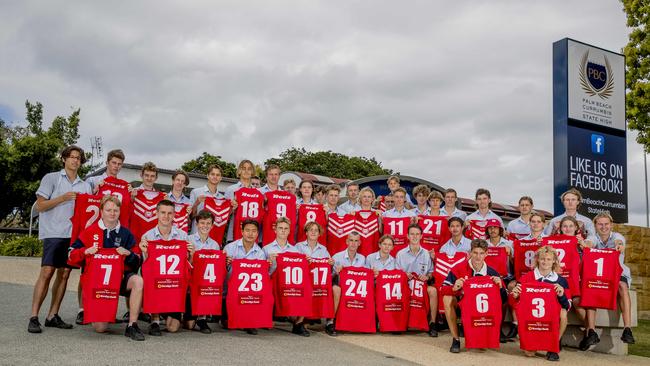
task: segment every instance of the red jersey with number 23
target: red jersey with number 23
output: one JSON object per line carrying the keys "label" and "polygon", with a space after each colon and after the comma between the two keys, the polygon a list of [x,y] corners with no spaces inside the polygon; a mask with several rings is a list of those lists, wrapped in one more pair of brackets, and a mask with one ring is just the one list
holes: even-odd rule
{"label": "red jersey with number 23", "polygon": [[265,260],[236,259],[232,261],[230,278],[228,282],[227,304],[228,314],[228,327],[234,329],[263,328],[273,328],[273,308],[274,302],[271,281],[268,274],[269,270],[269,263]]}
{"label": "red jersey with number 23", "polygon": [[337,330],[346,331],[368,333],[376,333],[375,319],[374,288],[374,273],[371,269],[356,267],[347,267],[342,270],[339,275],[339,281],[341,289],[341,296],[336,317],[336,321],[335,326]]}
{"label": "red jersey with number 23", "polygon": [[123,275],[123,267],[124,257],[118,254],[115,248],[101,248],[93,255],[87,255],[85,261],[84,272],[82,276],[83,283],[82,292],[82,298],[85,310],[84,315],[84,324],[96,322],[107,322],[114,323],[119,301],[119,295],[121,283]]}
{"label": "red jersey with number 23", "polygon": [[499,348],[499,340],[502,312],[502,302],[499,288],[489,276],[474,276],[467,279],[463,285],[463,296],[460,302],[462,322],[465,336],[465,342],[466,348]]}

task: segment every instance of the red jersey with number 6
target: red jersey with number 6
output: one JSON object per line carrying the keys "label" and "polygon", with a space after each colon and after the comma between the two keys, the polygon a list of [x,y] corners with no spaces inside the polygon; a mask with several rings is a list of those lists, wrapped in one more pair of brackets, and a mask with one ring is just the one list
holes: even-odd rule
{"label": "red jersey with number 6", "polygon": [[312,283],[309,273],[309,264],[305,255],[298,253],[280,253],[276,258],[277,267],[272,277],[272,281],[274,286],[275,308],[275,316],[283,317],[292,316],[304,316],[309,317],[312,313]]}
{"label": "red jersey with number 6", "polygon": [[291,193],[284,191],[277,190],[265,193],[264,195],[266,199],[266,207],[267,207],[263,222],[263,245],[269,244],[275,240],[276,236],[274,226],[279,217],[287,217],[291,222],[289,235],[288,239],[289,243],[294,244],[295,242],[296,210],[296,197]]}
{"label": "red jersey with number 6", "polygon": [[518,322],[518,327],[520,342],[520,349],[528,351],[536,351],[559,352],[559,332],[560,312],[561,308],[553,284],[534,281],[521,284],[521,294],[515,306]]}
{"label": "red jersey with number 6", "polygon": [[179,240],[173,240],[165,241],[148,241],[147,251],[148,255],[142,266],[142,275],[144,282],[144,291],[143,312],[153,314],[175,312],[184,312],[188,279],[187,242]]}
{"label": "red jersey with number 6", "polygon": [[[366,210],[362,210],[355,213],[355,224],[354,228],[360,235],[360,244],[358,252],[365,256],[377,251],[378,250],[379,230],[379,215],[374,211]],[[340,250],[346,249],[344,248]]]}
{"label": "red jersey with number 6", "polygon": [[578,250],[578,241],[576,236],[556,235],[543,238],[542,241],[542,245],[550,245],[556,249],[560,263],[560,270],[557,272],[566,279],[569,284],[572,296],[580,296],[580,258]]}
{"label": "red jersey with number 6", "polygon": [[392,235],[394,239],[394,246],[391,255],[394,256],[402,249],[408,246],[407,235],[407,230],[409,225],[411,221],[411,217],[395,218],[387,217],[383,217],[383,233]]}
{"label": "red jersey with number 6", "polygon": [[582,263],[582,269],[581,282],[582,284],[580,305],[584,307],[616,310],[617,306],[617,297],[620,279],[622,271],[619,260],[620,253],[614,249],[593,249],[587,248],[583,250]]}
{"label": "red jersey with number 6", "polygon": [[218,200],[213,197],[205,197],[204,206],[205,208],[212,213],[214,219],[213,226],[210,231],[209,236],[214,240],[222,247],[224,236],[231,210],[231,201],[220,199]]}
{"label": "red jersey with number 6", "polygon": [[376,333],[375,317],[374,290],[374,274],[372,270],[366,268],[354,267],[347,267],[342,270],[339,275],[339,281],[341,289],[341,296],[336,317],[336,321],[335,326],[337,330],[344,331],[371,333]]}
{"label": "red jersey with number 6", "polygon": [[495,284],[490,276],[475,276],[467,278],[463,285],[463,296],[460,302],[462,322],[465,336],[465,344],[466,348],[491,348],[498,349],[502,314],[502,302],[499,287]]}
{"label": "red jersey with number 6", "polygon": [[70,244],[73,244],[76,240],[81,232],[99,220],[100,214],[100,208],[99,208],[102,196],[98,194],[97,195],[85,194],[77,194],[74,204],[74,212],[71,218],[72,224],[72,231]]}
{"label": "red jersey with number 6", "polygon": [[535,252],[541,247],[541,243],[536,239],[532,239],[528,240],[516,240],[513,242],[514,252],[514,274],[516,279],[519,280],[524,275],[534,269],[535,261]]}
{"label": "red jersey with number 6", "polygon": [[332,267],[329,263],[329,258],[312,258],[309,266],[310,274],[310,278],[312,282],[312,318],[334,318],[334,308],[332,288]]}
{"label": "red jersey with number 6", "polygon": [[429,330],[428,322],[429,306],[429,299],[427,289],[427,283],[416,278],[418,274],[412,273],[413,277],[409,282],[410,292],[408,328],[411,329],[415,329],[427,331]]}
{"label": "red jersey with number 6", "polygon": [[114,323],[119,301],[120,288],[123,275],[123,267],[124,257],[118,254],[115,248],[101,248],[93,255],[87,255],[85,261],[84,272],[82,276],[82,300],[85,308],[84,317],[84,324],[99,322],[107,322]]}
{"label": "red jersey with number 6", "polygon": [[421,246],[428,251],[435,249],[437,253],[440,247],[450,239],[451,235],[449,231],[446,216],[439,216],[419,215],[418,223],[422,230]]}
{"label": "red jersey with number 6", "polygon": [[269,270],[269,263],[265,260],[257,260],[237,259],[232,262],[231,276],[228,282],[228,290],[226,302],[228,313],[228,326],[232,329],[265,328],[273,328],[273,306],[274,302],[271,282],[268,274]]}
{"label": "red jersey with number 6", "polygon": [[221,250],[208,249],[204,249],[195,252],[193,256],[193,267],[190,286],[191,304],[192,315],[222,315],[222,306],[223,286],[226,274],[226,256]]}
{"label": "red jersey with number 6", "polygon": [[131,206],[131,195],[128,189],[129,183],[121,179],[113,177],[106,177],[103,182],[103,184],[99,187],[98,194],[102,197],[107,194],[117,197],[121,201],[120,214],[120,224],[123,226],[128,228],[132,209]]}
{"label": "red jersey with number 6", "polygon": [[[355,220],[355,216],[350,214],[340,216],[336,213],[332,213],[328,216],[327,233],[327,244],[326,246],[330,255],[335,254],[347,248],[346,241],[348,234],[354,230]],[[361,247],[359,247],[359,252],[361,253]]]}
{"label": "red jersey with number 6", "polygon": [[243,187],[235,192],[235,198],[238,204],[235,214],[234,220],[233,239],[238,240],[242,238],[241,223],[246,220],[252,220],[256,221],[260,224],[262,223],[264,215],[264,196],[258,189]]}
{"label": "red jersey with number 6", "polygon": [[325,208],[320,204],[301,204],[298,210],[298,224],[297,241],[301,242],[306,240],[306,234],[303,229],[308,222],[315,222],[319,224],[323,231],[318,240],[319,243],[325,243],[326,241],[327,218]]}
{"label": "red jersey with number 6", "polygon": [[382,332],[397,332],[406,331],[408,320],[409,292],[407,275],[402,270],[382,270],[376,278],[375,290],[376,296],[376,311],[379,322],[379,330]]}

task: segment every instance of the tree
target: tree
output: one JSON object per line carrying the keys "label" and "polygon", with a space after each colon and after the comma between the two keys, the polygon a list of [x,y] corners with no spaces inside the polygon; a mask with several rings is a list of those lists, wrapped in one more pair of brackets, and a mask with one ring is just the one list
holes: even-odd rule
{"label": "tree", "polygon": [[237,169],[235,164],[227,162],[221,159],[221,156],[212,155],[207,153],[208,152],[203,152],[202,155],[195,159],[186,162],[182,165],[182,169],[187,172],[191,172],[203,174],[207,174],[209,165],[215,165],[219,166],[222,170],[223,176],[226,177],[236,178],[236,173]]}
{"label": "tree", "polygon": [[650,38],[648,32],[648,25],[650,21],[650,5],[647,1],[631,0],[622,0],[627,18],[627,26],[631,28],[628,42],[623,51],[626,57],[626,86],[627,90],[626,103],[626,116],[629,128],[638,131],[637,142],[644,146],[645,152],[650,152]]}
{"label": "tree", "polygon": [[370,176],[392,174],[392,170],[383,168],[381,162],[377,162],[374,158],[358,157],[350,157],[343,154],[330,151],[309,152],[302,148],[290,148],[280,154],[279,158],[272,158],[265,161],[265,166],[272,164],[280,166],[283,171],[295,171],[332,177],[352,179],[352,180]]}

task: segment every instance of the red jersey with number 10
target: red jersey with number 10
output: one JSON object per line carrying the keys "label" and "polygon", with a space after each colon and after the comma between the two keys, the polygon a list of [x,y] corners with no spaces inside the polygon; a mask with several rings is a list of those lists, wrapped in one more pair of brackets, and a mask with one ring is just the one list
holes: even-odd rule
{"label": "red jersey with number 10", "polygon": [[306,234],[303,229],[308,222],[315,222],[319,224],[323,231],[318,240],[319,243],[326,243],[326,235],[327,221],[326,212],[322,204],[301,204],[298,210],[298,224],[297,241],[301,242],[306,240]]}
{"label": "red jersey with number 10", "polygon": [[280,253],[276,258],[277,267],[272,277],[272,281],[274,285],[275,309],[275,316],[283,317],[292,316],[304,316],[309,317],[312,313],[312,283],[309,273],[309,264],[305,255],[298,253]]}
{"label": "red jersey with number 10", "polygon": [[564,235],[556,235],[543,238],[542,241],[542,245],[550,245],[556,249],[560,263],[560,269],[557,273],[565,278],[569,284],[572,296],[580,296],[580,259],[578,249],[578,244],[577,237]]}
{"label": "red jersey with number 10", "polygon": [[273,328],[273,306],[274,302],[271,282],[268,274],[269,270],[269,263],[265,260],[257,260],[237,259],[232,262],[231,274],[228,284],[227,302],[228,316],[228,327],[234,329],[263,328]]}
{"label": "red jersey with number 10", "polygon": [[174,312],[184,312],[188,279],[187,242],[178,240],[165,241],[148,241],[147,251],[148,255],[142,266],[142,275],[144,282],[144,291],[143,312],[152,314]]}
{"label": "red jersey with number 10", "polygon": [[460,302],[462,322],[465,336],[465,342],[466,348],[499,348],[499,339],[502,315],[502,302],[499,289],[490,276],[476,276],[467,278],[463,285],[463,296]]}
{"label": "red jersey with number 10", "polygon": [[209,236],[214,240],[222,247],[223,247],[224,234],[227,226],[231,210],[231,202],[228,200],[218,200],[213,197],[205,197],[204,206],[206,209],[212,213],[214,219],[213,226],[210,231]]}
{"label": "red jersey with number 10", "polygon": [[409,312],[408,325],[408,329],[415,329],[427,331],[429,330],[428,321],[429,307],[429,299],[427,289],[427,283],[416,278],[418,274],[412,273],[412,278],[409,282],[410,292]]}
{"label": "red jersey with number 10", "polygon": [[341,296],[336,317],[336,321],[335,326],[337,330],[344,331],[371,333],[376,333],[375,317],[374,290],[374,274],[372,270],[366,268],[352,267],[347,267],[342,270],[339,275],[339,281],[341,289]]}
{"label": "red jersey with number 10", "polygon": [[234,219],[233,239],[238,240],[242,238],[241,223],[246,220],[254,220],[261,224],[264,216],[264,196],[258,189],[243,187],[235,192],[235,198],[238,204]]}
{"label": "red jersey with number 10", "polygon": [[188,210],[189,204],[175,203],[175,214],[173,223],[178,229],[183,231],[187,233],[189,229],[189,214]]}
{"label": "red jersey with number 10", "polygon": [[291,193],[284,191],[277,190],[265,193],[264,195],[266,199],[266,207],[267,207],[263,222],[263,244],[265,245],[274,241],[276,237],[274,225],[279,217],[287,217],[291,222],[289,235],[288,239],[289,243],[294,244],[295,242],[296,210],[296,197]]}
{"label": "red jersey with number 10", "polygon": [[84,324],[99,322],[107,322],[114,323],[117,310],[121,283],[123,275],[123,267],[124,257],[118,254],[115,248],[106,249],[101,247],[94,255],[87,255],[85,261],[84,272],[82,276],[82,300],[85,308],[84,317]]}
{"label": "red jersey with number 10", "polygon": [[541,243],[536,239],[531,239],[527,240],[516,240],[513,242],[514,252],[514,274],[516,279],[519,280],[524,275],[534,269],[535,263],[535,252],[541,247]]}
{"label": "red jersey with number 10", "polygon": [[74,204],[74,212],[71,218],[72,224],[72,231],[70,244],[74,243],[82,231],[98,221],[100,214],[100,208],[99,208],[102,196],[98,194],[97,195],[85,194],[77,194]]}
{"label": "red jersey with number 10", "polygon": [[361,210],[355,213],[355,224],[354,228],[360,235],[360,244],[358,252],[365,256],[375,252],[378,250],[379,231],[379,216],[375,211],[365,210]]}
{"label": "red jersey with number 10", "polygon": [[98,194],[102,196],[102,197],[107,194],[117,197],[121,202],[120,213],[120,224],[123,226],[128,228],[132,209],[131,206],[131,195],[128,189],[129,183],[121,179],[113,177],[106,177],[103,182],[103,184],[99,187]]}
{"label": "red jersey with number 10", "polygon": [[429,251],[434,248],[437,254],[440,247],[450,239],[451,235],[449,231],[446,216],[439,216],[419,215],[418,223],[422,230],[422,236],[421,245],[425,250]]}
{"label": "red jersey with number 10", "polygon": [[202,249],[194,253],[193,258],[193,267],[190,288],[192,315],[222,315],[222,306],[223,286],[226,274],[226,256],[221,250],[207,249]]}
{"label": "red jersey with number 10", "polygon": [[409,225],[411,221],[410,217],[399,218],[383,217],[383,233],[392,235],[394,239],[394,246],[391,255],[394,256],[402,249],[408,246],[407,235],[407,230]]}
{"label": "red jersey with number 10", "polygon": [[520,349],[528,351],[536,351],[559,352],[559,341],[560,313],[561,307],[558,301],[554,286],[553,284],[534,281],[521,284],[521,293],[515,309],[517,315],[520,344]]}
{"label": "red jersey with number 10", "polygon": [[[328,216],[327,235],[327,244],[326,246],[330,255],[335,254],[347,248],[346,241],[348,234],[354,230],[355,220],[355,216],[350,214],[340,216],[336,213],[332,213]],[[359,252],[362,254],[359,247]]]}
{"label": "red jersey with number 10", "polygon": [[312,282],[312,318],[334,318],[334,309],[332,287],[332,267],[329,263],[329,258],[312,258],[309,266],[310,274],[310,278]]}
{"label": "red jersey with number 10", "polygon": [[622,271],[619,260],[620,253],[614,249],[593,249],[587,248],[583,250],[582,263],[582,269],[581,282],[582,284],[580,305],[584,307],[616,310],[617,306],[617,297],[620,279]]}
{"label": "red jersey with number 10", "polygon": [[382,270],[376,278],[375,290],[376,296],[376,311],[379,322],[379,330],[382,332],[397,332],[406,331],[408,319],[409,294],[408,281],[407,275],[402,270]]}
{"label": "red jersey with number 10", "polygon": [[166,198],[166,196],[163,192],[159,192],[146,190],[139,190],[133,200],[133,210],[130,219],[129,228],[138,243],[145,233],[156,226],[158,222],[157,217],[156,207],[159,202]]}

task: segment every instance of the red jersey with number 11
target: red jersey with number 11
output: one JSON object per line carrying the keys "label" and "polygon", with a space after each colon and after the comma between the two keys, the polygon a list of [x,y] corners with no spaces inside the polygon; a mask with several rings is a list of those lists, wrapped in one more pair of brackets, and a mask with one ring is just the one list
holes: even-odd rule
{"label": "red jersey with number 11", "polygon": [[123,275],[123,267],[124,257],[118,254],[115,248],[101,248],[93,255],[87,255],[85,261],[84,272],[82,276],[82,300],[85,308],[84,317],[84,324],[99,322],[107,322],[114,323],[117,310],[121,283]]}
{"label": "red jersey with number 11", "polygon": [[242,238],[241,223],[246,220],[253,220],[261,224],[264,216],[264,196],[258,189],[243,187],[235,192],[235,196],[238,206],[235,213],[233,231],[233,239],[238,240]]}
{"label": "red jersey with number 11", "polygon": [[620,279],[622,271],[619,260],[620,253],[614,249],[593,249],[587,248],[583,250],[582,265],[582,271],[581,282],[582,284],[580,305],[584,307],[616,310],[617,306],[617,297]]}
{"label": "red jersey with number 11", "polygon": [[460,302],[462,322],[465,336],[465,342],[466,348],[491,348],[498,349],[500,344],[499,341],[502,313],[502,302],[499,287],[495,284],[490,276],[474,276],[467,279],[463,285],[463,296]]}
{"label": "red jersey with number 11", "polygon": [[407,230],[409,225],[411,221],[410,217],[399,218],[383,217],[383,233],[392,235],[394,239],[394,246],[391,255],[394,256],[402,249],[408,246],[407,235]]}

